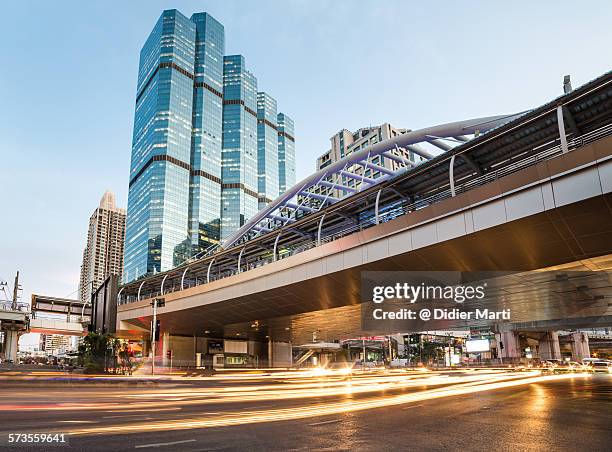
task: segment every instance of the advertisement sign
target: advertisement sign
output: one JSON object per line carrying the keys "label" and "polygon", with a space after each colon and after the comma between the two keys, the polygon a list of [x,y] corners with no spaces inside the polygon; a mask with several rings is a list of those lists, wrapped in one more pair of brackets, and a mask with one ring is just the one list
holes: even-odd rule
{"label": "advertisement sign", "polygon": [[465,342],[466,347],[466,351],[469,353],[488,352],[490,349],[490,343],[488,339],[479,339],[475,340],[469,340]]}

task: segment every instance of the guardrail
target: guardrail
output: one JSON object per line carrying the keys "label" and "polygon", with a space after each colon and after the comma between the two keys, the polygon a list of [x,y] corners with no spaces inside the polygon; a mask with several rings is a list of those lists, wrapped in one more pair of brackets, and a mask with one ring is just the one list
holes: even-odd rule
{"label": "guardrail", "polygon": [[25,303],[17,303],[16,305],[17,309],[14,309],[12,301],[2,301],[4,302],[0,302],[0,310],[3,311],[18,312],[22,312],[29,313],[30,309],[30,308],[29,304]]}

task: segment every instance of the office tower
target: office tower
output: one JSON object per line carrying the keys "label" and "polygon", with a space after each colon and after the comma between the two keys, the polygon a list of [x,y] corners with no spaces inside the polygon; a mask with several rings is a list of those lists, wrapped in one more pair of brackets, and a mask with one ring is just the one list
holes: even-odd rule
{"label": "office tower", "polygon": [[[356,151],[407,132],[407,129],[396,128],[387,123],[377,126],[373,126],[361,128],[354,132],[343,129],[330,138],[331,148],[316,160],[316,171],[320,170],[345,157]],[[372,163],[394,171],[399,170],[401,165],[395,161],[381,156],[377,156],[368,160]],[[362,174],[366,177],[375,179],[383,175],[378,171],[367,169],[360,165],[354,165],[347,170],[356,174]],[[333,179],[328,181],[351,187],[355,187],[359,182],[354,179],[346,178],[335,175]],[[417,163],[423,158],[409,151],[400,151],[407,160]],[[324,188],[317,190],[323,194],[329,193],[333,196],[341,196],[341,192],[336,189]]]}
{"label": "office tower", "polygon": [[165,10],[158,20],[141,50],[138,79],[130,172],[123,281],[127,282],[148,274],[167,270],[209,250],[245,223],[258,210],[257,157],[257,80],[244,66],[244,57],[238,55],[225,57],[224,26],[207,13],[197,13],[188,18],[176,10]]}
{"label": "office tower", "polygon": [[276,100],[264,92],[257,92],[257,133],[258,179],[259,208],[263,207],[277,197],[279,193],[279,157],[278,136],[277,113],[277,105]]}
{"label": "office tower", "polygon": [[124,242],[126,215],[125,209],[116,208],[114,193],[106,191],[103,196],[98,207],[94,211],[90,218],[86,246],[83,253],[79,289],[79,299],[83,302],[89,302],[93,291],[97,289],[109,275],[114,274],[121,277],[123,266]]}
{"label": "office tower", "polygon": [[279,177],[279,195],[281,194],[296,183],[295,153],[294,124],[293,120],[288,116],[283,113],[278,113],[277,117],[278,131],[278,155]]}
{"label": "office tower", "polygon": [[189,217],[189,232],[193,255],[201,252],[218,243],[220,238],[221,169],[223,96],[223,59],[225,48],[224,27],[207,13],[196,13],[190,18],[196,25],[194,94],[193,101],[193,126],[191,157],[191,171]]}
{"label": "office tower", "polygon": [[193,103],[193,80],[194,76],[196,25],[176,10],[169,10],[163,12],[141,51],[137,89],[128,202],[128,212],[125,247],[125,265],[124,280],[129,281],[143,275],[171,268],[189,257],[188,219]]}
{"label": "office tower", "polygon": [[224,88],[222,162],[222,194],[221,233],[222,239],[227,238],[258,211],[257,157],[257,79],[245,68],[245,58],[241,55],[232,55],[224,57]]}

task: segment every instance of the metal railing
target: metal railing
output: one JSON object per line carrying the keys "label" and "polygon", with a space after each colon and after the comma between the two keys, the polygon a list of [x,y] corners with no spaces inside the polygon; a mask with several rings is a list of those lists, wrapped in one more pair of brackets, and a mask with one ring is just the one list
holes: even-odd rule
{"label": "metal railing", "polygon": [[29,304],[25,303],[17,303],[16,305],[17,309],[13,309],[13,302],[11,301],[3,301],[1,302],[0,303],[0,310],[4,311],[17,312],[23,312],[27,313],[31,310]]}

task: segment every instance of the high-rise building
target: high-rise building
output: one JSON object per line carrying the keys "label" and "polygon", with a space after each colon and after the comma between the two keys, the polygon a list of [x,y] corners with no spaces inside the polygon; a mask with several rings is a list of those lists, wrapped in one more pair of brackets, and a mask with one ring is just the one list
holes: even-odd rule
{"label": "high-rise building", "polygon": [[107,191],[103,196],[98,207],[94,211],[89,221],[87,243],[83,253],[79,289],[79,299],[83,302],[90,302],[92,291],[98,288],[109,275],[114,274],[121,277],[123,268],[124,240],[126,216],[125,209],[116,208],[114,193]]}
{"label": "high-rise building", "polygon": [[224,57],[224,86],[222,172],[222,192],[221,235],[222,239],[226,238],[258,211],[257,155],[257,80],[253,74],[246,69],[244,56],[240,55],[232,55]]}
{"label": "high-rise building", "polygon": [[244,57],[240,55],[225,56],[224,26],[207,13],[197,13],[188,18],[176,10],[166,10],[162,14],[141,50],[137,90],[130,175],[125,250],[124,282],[177,266],[190,257],[209,249],[244,224],[258,210],[257,155],[257,79],[245,67]]}
{"label": "high-rise building", "polygon": [[278,155],[279,177],[279,195],[281,194],[296,183],[295,152],[294,125],[293,119],[283,113],[278,113],[277,117],[278,131]]}
{"label": "high-rise building", "polygon": [[194,94],[193,101],[193,123],[189,217],[189,232],[192,249],[192,254],[196,254],[219,242],[220,238],[221,169],[222,141],[223,87],[223,58],[225,51],[224,27],[207,13],[196,13],[190,18],[196,25]]}
{"label": "high-rise building", "polygon": [[[377,126],[373,126],[361,128],[354,132],[343,129],[330,138],[332,148],[317,158],[316,165],[317,171],[322,169],[358,150],[407,132],[409,130],[396,128],[387,123]],[[352,173],[375,179],[383,175],[379,172],[371,168],[367,169],[360,165],[356,164],[346,169]],[[386,168],[395,171],[400,169],[400,164],[394,160],[388,159],[381,155],[369,159],[369,162]],[[354,188],[359,182],[358,180],[334,175],[331,182]],[[403,157],[415,163],[420,162],[423,158],[407,150],[399,150]],[[319,188],[319,192],[337,197],[342,195],[339,189]]]}
{"label": "high-rise building", "polygon": [[279,194],[279,155],[278,136],[277,113],[277,105],[276,100],[264,92],[257,92],[257,135],[258,149],[257,153],[258,159],[258,184],[259,206],[261,208],[276,198]]}
{"label": "high-rise building", "polygon": [[62,355],[75,349],[71,336],[67,336],[54,334],[41,334],[39,338],[39,350],[46,352],[47,355]]}

